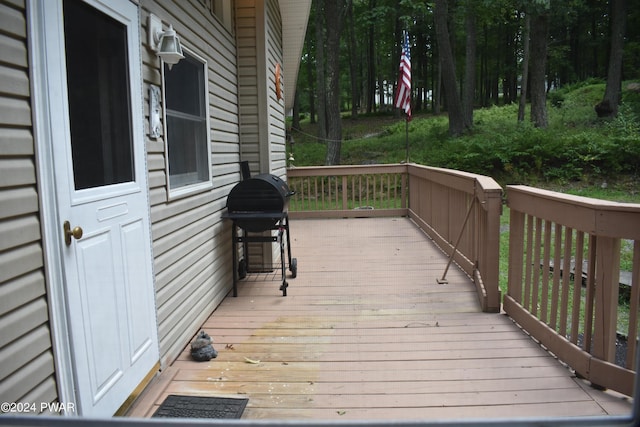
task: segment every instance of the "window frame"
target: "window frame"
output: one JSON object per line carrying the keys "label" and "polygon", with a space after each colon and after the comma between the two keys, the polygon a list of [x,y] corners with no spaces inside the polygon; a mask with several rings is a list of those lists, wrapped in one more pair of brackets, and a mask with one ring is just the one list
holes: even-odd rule
{"label": "window frame", "polygon": [[[170,160],[169,155],[168,116],[168,111],[166,99],[166,87],[165,62],[161,60],[161,77],[162,83],[163,123],[165,158],[166,187],[168,200],[180,198],[213,189],[212,154],[211,129],[210,105],[209,98],[208,61],[204,58],[186,47],[182,46],[183,54],[190,57],[202,66],[203,75],[203,79],[200,98],[204,104],[203,108],[205,132],[205,146],[207,155],[206,164],[206,171],[203,172],[209,179],[176,187],[171,187],[171,177],[169,169]],[[190,116],[180,112],[172,116],[175,117],[190,118]]]}

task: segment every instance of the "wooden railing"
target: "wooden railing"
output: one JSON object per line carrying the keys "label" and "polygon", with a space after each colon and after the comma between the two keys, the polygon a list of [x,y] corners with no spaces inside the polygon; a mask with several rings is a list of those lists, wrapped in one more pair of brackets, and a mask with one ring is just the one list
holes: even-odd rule
{"label": "wooden railing", "polygon": [[289,188],[296,192],[290,201],[290,216],[297,218],[332,217],[402,216],[407,214],[407,169],[405,165],[354,166],[299,167],[288,169],[287,176]]}
{"label": "wooden railing", "polygon": [[[527,331],[580,375],[596,385],[610,388],[630,396],[633,392],[634,374],[638,328],[638,316],[640,289],[640,204],[624,204],[568,195],[522,186],[507,186],[507,194],[510,211],[510,227],[508,291],[504,298],[504,310]],[[619,332],[627,337],[626,350],[622,361],[616,360],[617,320],[619,313],[619,298],[621,251],[631,265],[631,291],[628,299],[629,315],[627,330]]]}
{"label": "wooden railing", "polygon": [[408,164],[409,184],[409,216],[448,254],[454,253],[454,260],[474,281],[483,311],[488,312],[500,312],[499,260],[500,215],[502,211],[502,188],[492,179],[488,177],[452,170]]}
{"label": "wooden railing", "polygon": [[401,216],[409,216],[449,255],[454,253],[453,260],[474,280],[483,311],[496,312],[500,310],[500,293],[498,285],[499,243],[499,219],[501,212],[501,188],[492,178],[450,170],[428,167],[412,164],[395,164],[391,165],[315,167],[292,168],[288,170],[288,185],[295,193],[290,202],[289,213],[290,218]]}

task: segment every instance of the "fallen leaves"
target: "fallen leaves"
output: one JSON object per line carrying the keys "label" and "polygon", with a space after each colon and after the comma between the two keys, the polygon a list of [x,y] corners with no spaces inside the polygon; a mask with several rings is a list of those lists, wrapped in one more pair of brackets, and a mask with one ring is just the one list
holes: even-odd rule
{"label": "fallen leaves", "polygon": [[248,358],[249,357],[244,357],[245,362],[251,364],[259,364],[260,362],[260,360],[256,360]]}

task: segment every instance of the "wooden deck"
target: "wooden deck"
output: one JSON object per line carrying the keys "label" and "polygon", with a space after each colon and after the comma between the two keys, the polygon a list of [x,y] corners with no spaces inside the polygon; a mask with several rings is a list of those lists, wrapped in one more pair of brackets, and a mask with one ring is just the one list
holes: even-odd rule
{"label": "wooden deck", "polygon": [[289,280],[288,297],[281,297],[278,277],[250,276],[239,284],[239,297],[228,296],[202,327],[213,337],[220,356],[208,362],[193,362],[187,350],[147,388],[128,414],[135,417],[149,417],[168,394],[249,397],[249,402],[242,418],[265,419],[432,419],[579,416],[631,413],[632,401],[619,394],[593,390],[531,339],[505,315],[481,313],[472,281],[453,265],[448,272],[446,285],[438,284],[448,258],[407,218],[373,218],[365,219],[301,220],[291,222],[292,251],[298,262],[298,278]]}

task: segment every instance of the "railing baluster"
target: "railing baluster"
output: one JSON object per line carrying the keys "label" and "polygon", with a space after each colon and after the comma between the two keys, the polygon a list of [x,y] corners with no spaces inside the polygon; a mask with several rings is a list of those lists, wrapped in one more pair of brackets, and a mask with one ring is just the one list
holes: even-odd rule
{"label": "railing baluster", "polygon": [[531,289],[533,261],[532,262],[533,246],[533,216],[527,214],[526,219],[526,233],[525,266],[524,293],[522,301],[522,305],[531,311],[530,303],[531,297]]}
{"label": "railing baluster", "polygon": [[524,248],[525,216],[523,213],[512,209],[510,213],[509,256],[509,263],[510,267],[508,271],[508,281],[510,285],[507,293],[518,303],[522,303],[522,290],[523,270]]}
{"label": "railing baluster", "polygon": [[562,281],[560,301],[560,323],[559,332],[561,336],[566,336],[567,324],[569,292],[570,285],[571,267],[572,240],[573,230],[569,227],[565,227],[564,250],[564,257],[562,269]]}
{"label": "railing baluster", "polygon": [[542,246],[541,248],[543,226],[542,228],[542,218],[536,218],[534,252],[535,250],[534,262],[532,294],[531,313],[537,316],[539,302],[540,280],[540,271],[542,267],[541,264],[541,256]]}
{"label": "railing baluster", "polygon": [[577,344],[578,340],[578,336],[580,329],[580,311],[582,299],[582,282],[584,247],[584,233],[579,230],[576,234],[576,241],[574,278],[573,301],[571,327],[571,335],[570,339],[572,343]]}
{"label": "railing baluster", "polygon": [[562,226],[556,222],[554,232],[554,248],[553,246],[554,253],[553,274],[551,298],[551,306],[549,326],[553,329],[556,329],[557,324],[559,296],[560,274],[561,270]]}
{"label": "railing baluster", "polygon": [[401,177],[401,207],[403,208],[407,208],[408,206],[407,199],[408,195],[408,191],[407,186],[408,186],[408,182],[407,178],[405,174],[404,173]]}
{"label": "railing baluster", "polygon": [[356,199],[356,193],[355,186],[356,178],[355,176],[351,176],[351,196],[352,208],[358,207],[357,206]]}
{"label": "railing baluster", "polygon": [[548,322],[548,309],[549,287],[550,266],[551,248],[551,221],[546,220],[544,224],[544,250],[542,270],[542,287],[540,299],[540,304],[541,308],[540,315],[541,320],[546,323]]}
{"label": "railing baluster", "polygon": [[593,334],[595,286],[596,254],[597,241],[595,235],[589,235],[588,260],[587,282],[586,286],[585,319],[584,340],[583,349],[588,352],[591,352],[591,346]]}
{"label": "railing baluster", "polygon": [[348,201],[347,196],[348,198],[347,189],[347,176],[343,174],[341,182],[342,189],[341,187],[342,197],[342,209],[344,210],[348,209]]}

